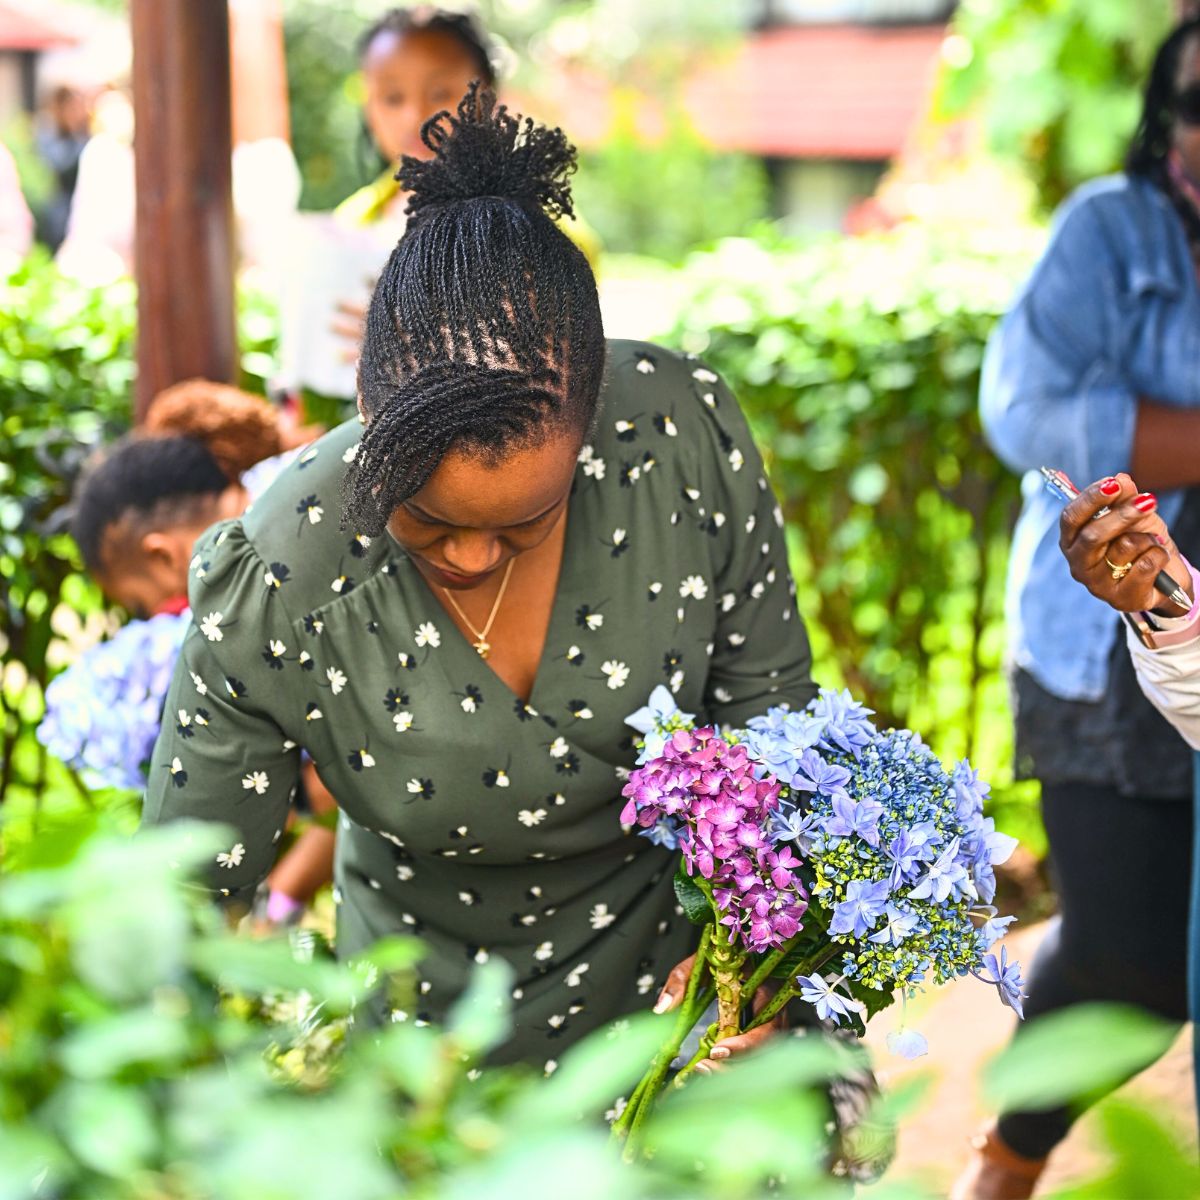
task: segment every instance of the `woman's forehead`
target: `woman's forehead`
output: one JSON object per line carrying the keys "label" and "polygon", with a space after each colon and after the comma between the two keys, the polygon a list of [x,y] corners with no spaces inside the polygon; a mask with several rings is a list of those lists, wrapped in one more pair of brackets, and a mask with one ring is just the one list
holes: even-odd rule
{"label": "woman's forehead", "polygon": [[550,436],[527,448],[517,449],[497,462],[470,451],[454,451],[447,455],[426,485],[411,500],[412,505],[429,517],[462,527],[495,528],[523,524],[542,514],[561,500],[573,477],[578,453],[579,434],[563,433]]}

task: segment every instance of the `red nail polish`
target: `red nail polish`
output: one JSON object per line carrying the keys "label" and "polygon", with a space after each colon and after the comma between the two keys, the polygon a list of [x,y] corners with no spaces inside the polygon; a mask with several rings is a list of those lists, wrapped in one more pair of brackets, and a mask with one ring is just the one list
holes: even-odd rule
{"label": "red nail polish", "polygon": [[1111,477],[1104,480],[1100,485],[1101,493],[1107,496],[1111,496],[1115,495],[1120,491],[1121,485],[1116,479]]}
{"label": "red nail polish", "polygon": [[1152,511],[1156,507],[1157,499],[1152,493],[1144,493],[1135,498],[1134,502],[1134,507],[1139,511],[1145,513]]}

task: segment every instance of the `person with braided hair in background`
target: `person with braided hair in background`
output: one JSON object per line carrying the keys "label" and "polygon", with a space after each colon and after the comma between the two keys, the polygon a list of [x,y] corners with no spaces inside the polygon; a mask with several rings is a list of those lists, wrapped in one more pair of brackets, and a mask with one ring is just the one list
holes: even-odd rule
{"label": "person with braided hair in background", "polygon": [[[314,431],[296,431],[279,412],[257,397],[230,386],[196,378],[168,388],[153,400],[141,430],[104,451],[85,469],[72,497],[70,527],[87,569],[109,600],[123,607],[136,621],[187,611],[187,572],[197,538],[213,523],[240,514],[286,464],[302,455],[304,446],[293,443]],[[313,818],[278,862],[256,901],[258,925],[287,925],[299,919],[306,905],[332,878],[335,803],[308,760],[302,765],[297,809]]]}
{"label": "person with braided hair in background", "polygon": [[[560,130],[517,119],[474,84],[458,106],[424,126],[425,158],[404,157],[399,173],[410,219],[371,297],[358,373],[360,417],[332,431],[279,477],[245,517],[214,528],[199,543],[189,591],[196,620],[186,638],[167,706],[187,708],[206,687],[214,737],[187,739],[165,726],[155,751],[143,817],[147,826],[183,818],[221,821],[234,831],[206,874],[214,894],[236,908],[268,870],[303,746],[339,803],[337,953],[347,958],[400,931],[420,935],[426,948],[411,1006],[377,996],[362,1020],[440,1022],[467,985],[474,964],[497,958],[511,965],[514,1029],[492,1061],[527,1061],[550,1074],[561,1053],[586,1034],[650,1004],[662,1012],[682,1001],[679,969],[696,936],[675,905],[672,852],[620,827],[621,783],[638,756],[625,718],[661,683],[705,722],[736,724],[782,701],[801,708],[815,694],[808,637],[796,609],[781,515],[738,402],[703,362],[644,343],[605,340],[594,278],[585,256],[555,221],[570,210],[575,153]],[[714,1046],[710,1067],[777,1031],[782,1021]],[[262,792],[244,800],[241,779],[258,779]]]}

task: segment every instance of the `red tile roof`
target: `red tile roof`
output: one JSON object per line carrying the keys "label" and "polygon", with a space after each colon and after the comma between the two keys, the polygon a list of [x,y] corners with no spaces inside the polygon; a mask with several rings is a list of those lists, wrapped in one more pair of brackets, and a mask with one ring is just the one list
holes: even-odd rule
{"label": "red tile roof", "polygon": [[[897,155],[928,97],[945,29],[941,26],[881,27],[838,25],[779,28],[754,33],[725,55],[717,55],[697,65],[682,87],[683,105],[699,133],[720,148],[741,150],[763,156],[884,160]],[[588,146],[604,139],[617,111],[614,93],[618,85],[581,66],[563,65],[546,80],[536,96],[508,95],[516,108],[559,122],[577,142]],[[667,127],[664,98],[641,95],[636,102],[636,126],[647,139],[661,138]]]}
{"label": "red tile roof", "polygon": [[26,3],[6,3],[0,0],[0,50],[19,51],[38,51],[77,43],[79,35],[68,30],[59,22],[34,13]]}
{"label": "red tile roof", "polygon": [[698,73],[685,89],[687,107],[698,127],[720,147],[767,155],[853,159],[887,159],[899,152],[913,123],[926,102],[944,34],[942,26],[901,27],[819,26],[766,30],[748,40],[730,61]]}

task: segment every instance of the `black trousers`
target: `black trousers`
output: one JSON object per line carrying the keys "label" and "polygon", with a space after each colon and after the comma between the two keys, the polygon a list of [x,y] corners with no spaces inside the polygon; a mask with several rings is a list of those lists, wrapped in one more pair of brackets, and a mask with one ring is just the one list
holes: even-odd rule
{"label": "black trousers", "polygon": [[[1188,917],[1192,863],[1193,805],[1186,801],[1123,797],[1115,790],[1080,784],[1044,784],[1042,806],[1060,908],[1028,974],[1025,1028],[1044,1014],[1085,1002],[1118,1002],[1136,1005],[1181,1025],[1187,1020]],[[1017,1153],[1030,1158],[1043,1158],[1064,1138],[1079,1109],[1002,1113],[999,1125],[1000,1138]]]}

